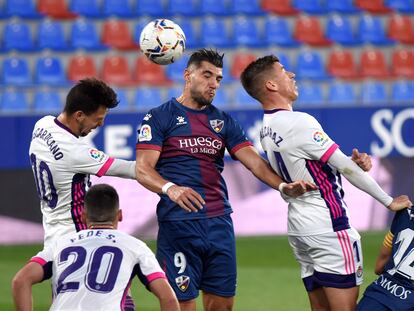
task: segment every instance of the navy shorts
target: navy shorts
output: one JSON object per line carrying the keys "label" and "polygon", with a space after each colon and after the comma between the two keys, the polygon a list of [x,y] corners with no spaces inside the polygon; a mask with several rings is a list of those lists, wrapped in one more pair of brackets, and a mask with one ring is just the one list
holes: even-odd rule
{"label": "navy shorts", "polygon": [[393,310],[389,308],[378,301],[370,297],[364,296],[363,297],[358,303],[356,311],[391,311]]}
{"label": "navy shorts", "polygon": [[236,260],[234,230],[230,214],[206,219],[160,222],[157,243],[157,257],[160,264],[166,272],[169,281],[177,296],[178,300],[182,301],[194,299],[198,296],[200,290],[223,297],[231,297],[235,295],[236,283]]}

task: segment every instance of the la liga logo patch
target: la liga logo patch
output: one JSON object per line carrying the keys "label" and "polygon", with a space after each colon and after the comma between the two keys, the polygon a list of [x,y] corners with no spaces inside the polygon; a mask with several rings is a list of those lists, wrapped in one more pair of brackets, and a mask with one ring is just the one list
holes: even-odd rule
{"label": "la liga logo patch", "polygon": [[94,148],[90,148],[92,149],[89,149],[89,153],[90,157],[98,162],[102,161],[102,160],[105,156],[103,152],[98,150]]}
{"label": "la liga logo patch", "polygon": [[321,146],[325,145],[325,143],[329,141],[329,137],[323,132],[321,131],[315,131],[312,136],[314,142],[319,145]]}
{"label": "la liga logo patch", "polygon": [[140,130],[139,136],[139,140],[140,142],[145,141],[151,141],[152,137],[151,126],[147,124],[143,124]]}

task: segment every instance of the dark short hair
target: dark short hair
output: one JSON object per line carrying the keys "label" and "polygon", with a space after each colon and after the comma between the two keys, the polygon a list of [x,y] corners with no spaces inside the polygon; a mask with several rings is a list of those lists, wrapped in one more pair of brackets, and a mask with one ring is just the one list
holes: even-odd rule
{"label": "dark short hair", "polygon": [[111,186],[107,184],[98,184],[91,187],[86,194],[84,203],[88,218],[89,222],[111,222],[116,219],[119,206],[119,197],[116,190]]}
{"label": "dark short hair", "polygon": [[218,50],[206,49],[201,49],[191,54],[191,55],[187,63],[187,67],[185,68],[189,68],[189,66],[194,64],[198,68],[203,60],[210,63],[219,68],[223,68],[223,62],[224,54],[220,54],[216,51]]}
{"label": "dark short hair", "polygon": [[269,70],[271,70],[274,63],[279,62],[279,58],[274,55],[268,55],[263,57],[259,58],[251,63],[245,68],[240,77],[242,85],[249,95],[258,100],[259,100],[260,94],[262,87],[261,82],[261,76]]}
{"label": "dark short hair", "polygon": [[113,108],[117,106],[119,102],[116,94],[112,88],[102,81],[94,78],[88,78],[79,81],[69,92],[67,96],[64,111],[65,112],[70,115],[77,111],[83,111],[87,116],[95,112],[102,106],[109,108]]}

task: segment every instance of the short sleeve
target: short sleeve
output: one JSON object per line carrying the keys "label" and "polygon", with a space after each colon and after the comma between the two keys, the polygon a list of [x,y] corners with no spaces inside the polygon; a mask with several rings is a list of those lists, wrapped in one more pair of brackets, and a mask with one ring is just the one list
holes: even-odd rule
{"label": "short sleeve", "polygon": [[150,248],[144,243],[138,240],[139,244],[137,248],[136,246],[138,261],[134,268],[134,274],[136,274],[142,283],[147,286],[153,281],[160,278],[166,278],[164,271],[161,268],[154,254]]}
{"label": "short sleeve", "polygon": [[44,272],[43,281],[52,277],[53,256],[53,252],[51,247],[48,248],[46,248],[41,251],[36,255],[30,259],[30,262],[34,262],[37,263],[42,266]]}
{"label": "short sleeve", "polygon": [[293,128],[295,129],[295,133],[292,134],[295,139],[297,148],[303,158],[314,160],[320,160],[323,162],[327,162],[336,149],[338,149],[338,145],[325,133],[318,121],[313,117],[307,114],[301,114],[301,117],[296,119],[296,124]]}
{"label": "short sleeve", "polygon": [[99,177],[103,176],[108,170],[111,166],[114,161],[114,158],[110,157],[102,151],[92,147],[85,143],[81,143],[76,146],[76,148],[71,155],[71,162],[72,170],[79,173],[90,174],[95,175]]}
{"label": "short sleeve", "polygon": [[146,114],[144,118],[138,131],[138,138],[136,146],[136,149],[149,149],[161,151],[163,143],[165,136],[163,132],[162,128],[155,111],[151,110],[150,112]]}
{"label": "short sleeve", "polygon": [[232,156],[233,157],[236,152],[240,149],[247,146],[251,146],[252,144],[247,137],[243,129],[240,125],[235,119],[230,116],[228,116],[227,121],[226,132],[225,141],[226,147],[229,152]]}

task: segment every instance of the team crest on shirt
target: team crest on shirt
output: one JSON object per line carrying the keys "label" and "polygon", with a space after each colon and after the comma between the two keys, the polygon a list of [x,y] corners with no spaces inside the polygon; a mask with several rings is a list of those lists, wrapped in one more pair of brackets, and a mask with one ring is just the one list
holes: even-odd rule
{"label": "team crest on shirt", "polygon": [[176,277],[175,280],[177,287],[183,292],[184,292],[188,289],[190,281],[190,277],[185,275],[183,275]]}
{"label": "team crest on shirt", "polygon": [[94,148],[90,148],[92,149],[89,149],[89,154],[91,158],[98,162],[102,161],[105,156],[105,154],[101,151],[98,150]]}
{"label": "team crest on shirt", "polygon": [[312,137],[314,142],[319,145],[323,147],[329,140],[329,138],[324,132],[320,131],[314,131]]}
{"label": "team crest on shirt", "polygon": [[223,128],[224,124],[224,120],[214,119],[215,120],[210,120],[210,124],[213,129],[216,133],[219,133]]}
{"label": "team crest on shirt", "polygon": [[139,137],[139,142],[146,141],[151,141],[152,137],[151,128],[151,126],[147,124],[143,124],[145,125],[142,125],[140,130]]}

